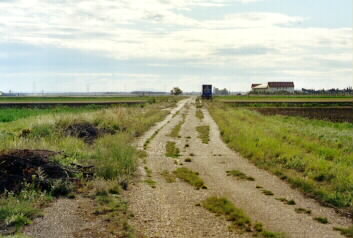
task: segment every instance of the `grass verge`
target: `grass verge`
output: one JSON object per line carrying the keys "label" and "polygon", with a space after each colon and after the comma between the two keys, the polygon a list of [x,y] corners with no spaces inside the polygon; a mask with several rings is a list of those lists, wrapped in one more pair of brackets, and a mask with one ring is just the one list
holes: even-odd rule
{"label": "grass verge", "polygon": [[352,226],[348,228],[343,228],[335,227],[334,230],[340,231],[341,234],[349,238],[353,238],[353,226]]}
{"label": "grass verge", "polygon": [[352,214],[353,208],[353,169],[352,165],[353,157],[353,126],[349,123],[336,123],[295,117],[281,116],[265,116],[253,111],[235,108],[225,105],[214,103],[209,106],[211,114],[219,126],[223,139],[230,147],[239,152],[259,167],[268,170],[307,194],[323,203],[340,208],[342,212]]}

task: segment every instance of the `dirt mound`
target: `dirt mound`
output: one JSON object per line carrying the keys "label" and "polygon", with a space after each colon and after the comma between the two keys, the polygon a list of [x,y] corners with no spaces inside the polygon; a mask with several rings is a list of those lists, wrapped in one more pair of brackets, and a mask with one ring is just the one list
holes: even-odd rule
{"label": "dirt mound", "polygon": [[116,133],[114,130],[106,128],[98,128],[91,124],[87,122],[79,122],[81,123],[76,123],[71,125],[67,127],[65,131],[68,136],[71,136],[76,137],[82,139],[87,143],[89,144],[93,144],[96,139],[101,136],[105,134],[111,134],[111,135]]}
{"label": "dirt mound", "polygon": [[52,185],[55,180],[66,180],[72,176],[71,172],[58,163],[52,160],[52,158],[60,153],[51,151],[41,150],[13,150],[0,153],[0,193],[3,193],[6,189],[7,191],[20,192],[25,183],[34,184],[40,189],[50,191]]}

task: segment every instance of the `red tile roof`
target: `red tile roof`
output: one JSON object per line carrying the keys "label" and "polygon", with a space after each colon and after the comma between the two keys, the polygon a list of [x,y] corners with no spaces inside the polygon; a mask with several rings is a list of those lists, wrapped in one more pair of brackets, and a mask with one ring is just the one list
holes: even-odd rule
{"label": "red tile roof", "polygon": [[257,86],[262,85],[260,84],[253,84],[252,83],[251,88],[253,88]]}
{"label": "red tile roof", "polygon": [[268,82],[268,86],[271,88],[286,88],[290,87],[294,88],[294,83],[292,82]]}

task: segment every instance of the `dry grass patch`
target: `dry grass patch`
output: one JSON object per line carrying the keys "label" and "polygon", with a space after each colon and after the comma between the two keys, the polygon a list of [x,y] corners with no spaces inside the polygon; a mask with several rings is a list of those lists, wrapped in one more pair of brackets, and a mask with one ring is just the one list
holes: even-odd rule
{"label": "dry grass patch", "polygon": [[312,211],[308,209],[302,208],[295,208],[295,212],[299,214],[304,214],[311,215]]}

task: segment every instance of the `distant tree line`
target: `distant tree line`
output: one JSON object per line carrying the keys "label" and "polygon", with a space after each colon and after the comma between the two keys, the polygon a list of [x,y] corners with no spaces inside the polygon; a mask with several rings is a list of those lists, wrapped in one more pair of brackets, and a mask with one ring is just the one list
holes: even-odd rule
{"label": "distant tree line", "polygon": [[340,95],[344,95],[349,94],[347,95],[353,94],[353,89],[352,87],[348,87],[343,89],[334,88],[326,90],[324,89],[319,90],[309,89],[302,88],[301,92],[305,94],[325,94]]}

